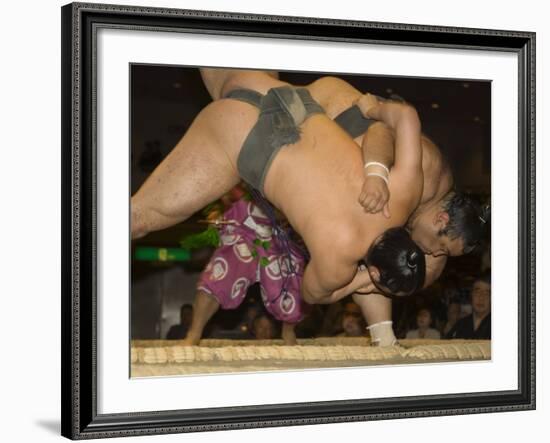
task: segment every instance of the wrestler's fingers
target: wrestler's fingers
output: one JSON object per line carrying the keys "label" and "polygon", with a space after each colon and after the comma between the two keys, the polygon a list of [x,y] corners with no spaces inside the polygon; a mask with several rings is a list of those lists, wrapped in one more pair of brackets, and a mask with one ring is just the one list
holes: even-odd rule
{"label": "wrestler's fingers", "polygon": [[384,217],[389,218],[390,218],[391,214],[390,215],[389,204],[387,203],[384,205],[383,212]]}
{"label": "wrestler's fingers", "polygon": [[373,214],[380,212],[382,210],[383,206],[384,203],[381,195],[379,195],[376,200],[376,204],[372,211]]}
{"label": "wrestler's fingers", "polygon": [[369,198],[368,201],[365,201],[362,206],[363,206],[364,213],[365,212],[370,212],[370,206],[372,203],[372,202]]}
{"label": "wrestler's fingers", "polygon": [[378,210],[379,204],[379,197],[375,197],[377,198],[373,199],[372,205],[370,206],[369,211],[372,214],[379,212],[379,208]]}
{"label": "wrestler's fingers", "polygon": [[366,208],[367,212],[371,213],[375,213],[377,211],[375,211],[378,204],[379,198],[379,196],[374,195]]}
{"label": "wrestler's fingers", "polygon": [[371,204],[372,206],[373,200],[373,196],[371,193],[367,193],[366,197],[365,198],[362,203],[364,210],[368,212],[370,209]]}
{"label": "wrestler's fingers", "polygon": [[369,212],[369,208],[371,203],[371,199],[369,198],[362,203],[363,209],[365,212]]}
{"label": "wrestler's fingers", "polygon": [[376,214],[376,208],[378,205],[378,199],[377,197],[373,197],[373,198],[370,205],[369,204],[368,212],[371,214]]}
{"label": "wrestler's fingers", "polygon": [[384,207],[385,202],[384,202],[383,198],[380,198],[377,203],[376,207],[373,211],[373,213],[378,213],[382,211]]}
{"label": "wrestler's fingers", "polygon": [[360,200],[361,205],[366,209],[368,206],[372,201],[373,196],[372,192],[367,191],[363,191],[362,196],[363,194],[363,198],[361,199]]}
{"label": "wrestler's fingers", "polygon": [[360,194],[358,199],[359,203],[363,206],[365,206],[365,200],[366,200],[368,196],[367,192],[363,190]]}

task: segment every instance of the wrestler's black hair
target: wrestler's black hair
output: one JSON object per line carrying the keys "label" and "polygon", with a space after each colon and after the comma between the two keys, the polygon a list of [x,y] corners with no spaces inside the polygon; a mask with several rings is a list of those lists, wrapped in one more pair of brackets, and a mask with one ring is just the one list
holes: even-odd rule
{"label": "wrestler's black hair", "polygon": [[402,296],[411,295],[422,288],[424,284],[426,269],[424,253],[412,239],[407,231],[403,228],[392,228],[385,231],[380,238],[375,241],[364,260],[367,266],[374,266],[379,270],[380,280],[374,284],[387,296]]}
{"label": "wrestler's black hair", "polygon": [[470,253],[479,246],[486,232],[490,219],[490,204],[483,205],[472,195],[461,192],[451,191],[445,198],[443,204],[443,210],[449,214],[449,221],[446,227],[438,233],[441,235],[448,235],[451,239],[462,238],[464,243],[463,252],[465,254]]}

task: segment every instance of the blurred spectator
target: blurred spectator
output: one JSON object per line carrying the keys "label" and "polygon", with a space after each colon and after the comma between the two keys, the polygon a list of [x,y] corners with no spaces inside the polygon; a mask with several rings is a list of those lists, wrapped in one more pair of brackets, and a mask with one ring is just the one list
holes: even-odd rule
{"label": "blurred spectator", "polygon": [[343,312],[342,317],[342,326],[343,332],[338,336],[352,337],[356,337],[365,336],[366,326],[361,309],[356,303],[352,301],[345,303]]}
{"label": "blurred spectator", "polygon": [[439,331],[431,327],[432,323],[432,316],[431,311],[427,308],[422,308],[417,311],[416,321],[417,329],[414,329],[407,332],[406,337],[408,339],[440,339],[441,336]]}
{"label": "blurred spectator", "polygon": [[252,331],[254,337],[259,340],[267,340],[275,338],[275,326],[273,321],[268,315],[262,314],[254,318]]}
{"label": "blurred spectator", "polygon": [[191,324],[193,316],[193,308],[191,304],[183,304],[180,309],[180,323],[172,326],[169,330],[166,337],[167,340],[173,340],[184,339]]}
{"label": "blurred spectator", "polygon": [[477,278],[474,282],[471,293],[471,298],[472,314],[460,319],[447,335],[447,338],[478,339],[491,339],[491,280],[490,271]]}
{"label": "blurred spectator", "polygon": [[461,304],[456,301],[451,301],[448,306],[447,311],[447,320],[445,324],[442,329],[442,335],[447,337],[447,335],[461,317]]}

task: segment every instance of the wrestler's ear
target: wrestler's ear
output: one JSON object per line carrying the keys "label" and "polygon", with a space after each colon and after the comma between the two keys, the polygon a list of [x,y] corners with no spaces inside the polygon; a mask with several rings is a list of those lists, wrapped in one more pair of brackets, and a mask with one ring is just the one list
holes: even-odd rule
{"label": "wrestler's ear", "polygon": [[372,265],[371,265],[367,267],[371,278],[373,281],[374,282],[379,282],[380,280],[380,273],[377,267]]}
{"label": "wrestler's ear", "polygon": [[447,226],[449,222],[450,218],[448,212],[444,211],[437,211],[434,217],[434,225],[436,226],[437,230],[437,231],[441,231],[445,229]]}

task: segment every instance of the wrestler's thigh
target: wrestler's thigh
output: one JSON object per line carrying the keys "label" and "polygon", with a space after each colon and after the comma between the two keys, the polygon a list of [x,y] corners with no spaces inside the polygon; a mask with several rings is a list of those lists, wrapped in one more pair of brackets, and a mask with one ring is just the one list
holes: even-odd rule
{"label": "wrestler's thigh", "polygon": [[161,213],[178,221],[182,221],[227,192],[240,181],[236,166],[236,160],[243,142],[257,116],[257,111],[250,105],[232,100],[220,100],[210,104],[198,115],[184,136],[170,153],[153,172],[133,198],[132,203]]}

